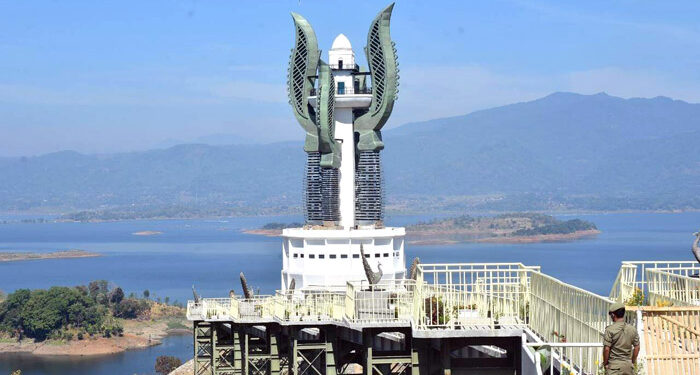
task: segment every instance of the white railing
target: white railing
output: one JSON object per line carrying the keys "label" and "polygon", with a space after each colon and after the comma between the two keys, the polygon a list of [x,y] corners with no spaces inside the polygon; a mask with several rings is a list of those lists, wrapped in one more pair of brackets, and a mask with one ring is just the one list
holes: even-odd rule
{"label": "white railing", "polygon": [[603,346],[601,343],[575,343],[549,342],[547,343],[525,343],[525,345],[532,348],[535,352],[535,362],[539,374],[547,373],[547,368],[550,374],[555,374],[555,368],[559,374],[592,375],[601,373],[602,354]]}
{"label": "white railing", "polygon": [[655,306],[700,306],[700,278],[689,277],[694,274],[694,269],[680,269],[656,268],[646,270],[647,298],[650,305]]}
{"label": "white railing", "polygon": [[501,325],[513,325],[526,324],[527,309],[529,294],[529,275],[540,267],[527,267],[520,263],[472,263],[470,264],[433,264],[419,265],[417,281],[418,286],[414,306],[414,328],[419,329],[443,329],[466,328],[494,329],[497,322]]}
{"label": "white railing", "polygon": [[660,269],[673,270],[672,273],[678,272],[687,276],[696,273],[700,273],[700,264],[695,261],[623,261],[610,293],[610,298],[619,302],[624,302],[629,301],[637,292],[640,298],[648,295],[647,284],[646,271],[650,269]]}
{"label": "white railing", "polygon": [[279,320],[291,322],[308,321],[342,321],[345,314],[345,293],[332,292],[328,291],[314,291],[301,294],[295,294],[292,292],[277,292],[274,299],[274,317]]}
{"label": "white railing", "polygon": [[[529,314],[529,325],[544,341],[576,343],[602,343],[605,327],[610,324],[608,313],[609,308],[613,301],[585,290],[562,282],[550,276],[537,272],[531,274]],[[578,365],[590,364],[597,359],[597,355],[585,351],[580,354]]]}
{"label": "white railing", "polygon": [[187,304],[187,309],[186,316],[188,320],[203,320],[204,318],[201,302],[197,302],[190,300]]}

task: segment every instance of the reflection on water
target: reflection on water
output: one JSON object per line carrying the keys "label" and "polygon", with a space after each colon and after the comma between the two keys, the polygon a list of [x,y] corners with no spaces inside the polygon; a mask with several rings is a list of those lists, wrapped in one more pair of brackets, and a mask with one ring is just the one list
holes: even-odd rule
{"label": "reflection on water", "polygon": [[51,356],[35,356],[26,353],[16,354],[0,354],[0,374],[9,374],[13,371],[18,369],[22,370],[22,375],[109,375],[154,374],[155,359],[161,355],[169,355],[177,357],[184,361],[192,356],[193,350],[193,341],[191,335],[178,335],[165,338],[162,344],[144,349],[134,350],[116,354],[85,357]]}

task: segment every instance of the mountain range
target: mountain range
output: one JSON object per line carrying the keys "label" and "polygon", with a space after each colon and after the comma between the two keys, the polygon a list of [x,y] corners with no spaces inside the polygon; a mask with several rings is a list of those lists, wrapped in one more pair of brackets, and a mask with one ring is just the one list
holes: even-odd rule
{"label": "mountain range", "polygon": [[[700,151],[700,104],[693,104],[664,97],[624,99],[603,94],[585,95],[570,93],[555,93],[540,99],[475,112],[462,116],[412,123],[382,132],[386,148],[382,153],[386,194],[391,205],[419,210],[444,209],[450,205],[501,210],[538,209],[700,209]],[[281,209],[300,207],[305,156],[300,141],[261,145],[184,144],[158,150],[104,155],[86,155],[68,151],[33,157],[0,158],[0,210],[90,210],[120,207],[184,205]],[[290,127],[296,125],[290,114]]]}

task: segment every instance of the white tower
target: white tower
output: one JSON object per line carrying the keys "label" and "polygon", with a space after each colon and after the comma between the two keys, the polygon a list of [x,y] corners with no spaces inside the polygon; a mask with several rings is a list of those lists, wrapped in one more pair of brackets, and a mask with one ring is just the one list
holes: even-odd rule
{"label": "white tower", "polygon": [[394,48],[388,33],[391,6],[378,14],[371,26],[366,50],[370,71],[362,70],[355,60],[355,54],[347,37],[341,34],[336,37],[328,54],[328,64],[322,61],[316,45],[316,38],[307,20],[293,13],[296,30],[296,43],[290,59],[289,88],[290,103],[298,120],[307,132],[304,150],[308,153],[305,184],[306,224],[303,228],[291,228],[283,230],[283,265],[281,273],[282,290],[286,290],[294,278],[297,290],[304,290],[343,286],[349,281],[366,280],[360,249],[362,245],[369,264],[376,271],[380,263],[384,280],[401,279],[405,277],[404,228],[383,227],[382,215],[381,168],[379,153],[383,147],[380,130],[391,112],[397,91],[397,72]]}

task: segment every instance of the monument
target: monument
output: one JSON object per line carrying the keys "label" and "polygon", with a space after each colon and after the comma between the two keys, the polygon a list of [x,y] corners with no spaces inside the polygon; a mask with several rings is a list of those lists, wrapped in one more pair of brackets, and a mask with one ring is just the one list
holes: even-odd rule
{"label": "monument", "polygon": [[295,45],[291,52],[288,73],[288,96],[294,115],[306,134],[304,150],[307,154],[303,188],[305,224],[302,228],[292,228],[283,230],[283,267],[281,273],[282,290],[286,290],[294,279],[297,289],[337,286],[344,286],[347,281],[357,281],[365,278],[360,252],[360,245],[373,269],[381,269],[383,280],[400,279],[405,276],[404,242],[405,228],[385,227],[383,223],[384,205],[381,153],[384,147],[381,130],[391,114],[398,91],[398,66],[395,46],[390,37],[391,4],[380,12],[371,23],[364,50],[368,65],[367,69],[357,64],[351,43],[343,33],[336,37],[328,53],[328,63],[322,60],[316,36],[309,22],[299,14],[292,13],[295,31]]}

